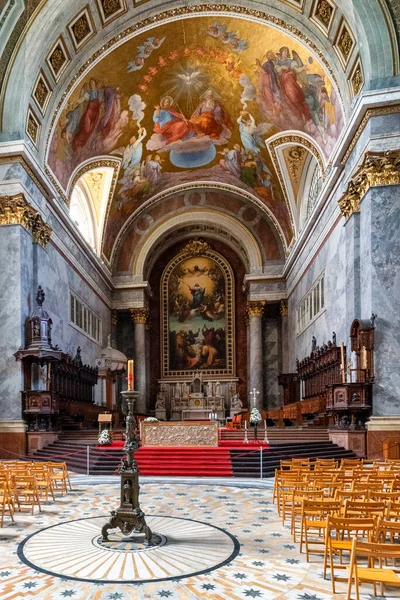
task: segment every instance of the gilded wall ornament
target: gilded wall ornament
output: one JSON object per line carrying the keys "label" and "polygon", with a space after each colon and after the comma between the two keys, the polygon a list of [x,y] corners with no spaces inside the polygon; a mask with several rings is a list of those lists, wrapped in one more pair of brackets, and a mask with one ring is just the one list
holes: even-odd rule
{"label": "gilded wall ornament", "polygon": [[49,57],[49,63],[50,61],[52,67],[55,74],[58,74],[62,67],[65,63],[67,60],[67,58],[61,46],[59,45],[58,44]]}
{"label": "gilded wall ornament", "polygon": [[136,324],[142,324],[147,325],[149,317],[149,311],[148,309],[143,307],[138,307],[140,308],[132,308],[130,309],[132,321]]}
{"label": "gilded wall ornament", "polygon": [[263,316],[265,302],[263,301],[249,301],[248,303],[247,301],[246,313],[248,318],[258,317],[259,318]]}
{"label": "gilded wall ornament", "polygon": [[122,6],[120,0],[101,0],[101,2],[103,9],[105,17],[108,18],[113,15],[120,10],[121,10]]}
{"label": "gilded wall ornament", "polygon": [[191,256],[197,256],[202,254],[211,248],[208,243],[201,239],[197,240],[193,240],[189,241],[181,251],[183,253],[187,253]]}
{"label": "gilded wall ornament", "polygon": [[328,30],[330,23],[334,10],[334,7],[326,0],[319,0],[316,7],[315,12],[315,16]]}
{"label": "gilded wall ornament", "polygon": [[281,316],[287,317],[288,315],[288,300],[286,299],[282,299],[280,302],[280,312]]}
{"label": "gilded wall ornament", "polygon": [[364,80],[363,81],[363,76],[360,63],[358,65],[351,79],[351,83],[354,96],[357,96],[360,92],[363,86]]}
{"label": "gilded wall ornament", "polygon": [[33,144],[37,147],[39,135],[40,124],[36,116],[33,112],[31,108],[29,107],[27,118],[26,127],[26,132]]}
{"label": "gilded wall ornament", "polygon": [[346,28],[344,28],[339,38],[338,42],[338,46],[346,62],[351,52],[353,45],[354,45],[353,40],[350,34]]}
{"label": "gilded wall ornament", "polygon": [[400,150],[377,153],[367,152],[362,165],[353,177],[348,183],[346,191],[338,202],[342,214],[347,221],[353,213],[360,211],[360,202],[370,187],[381,186],[396,185],[400,184]]}
{"label": "gilded wall ornament", "polygon": [[291,148],[288,154],[289,171],[293,178],[295,182],[298,182],[299,177],[301,174],[303,164],[303,160],[304,156],[307,151],[306,149],[300,146],[296,146]]}
{"label": "gilded wall ornament", "polygon": [[77,46],[86,38],[86,36],[90,34],[91,30],[90,26],[87,19],[86,15],[82,15],[72,26],[72,30],[74,35]]}
{"label": "gilded wall ornament", "polygon": [[32,234],[33,241],[45,247],[49,241],[52,229],[45,223],[39,212],[30,205],[23,194],[17,194],[13,196],[0,196],[0,226],[5,225],[12,225],[19,224]]}
{"label": "gilded wall ornament", "polygon": [[81,49],[84,45],[96,32],[91,14],[87,5],[69,24],[68,29],[76,51],[77,50]]}
{"label": "gilded wall ornament", "polygon": [[39,106],[42,108],[44,107],[45,103],[49,93],[49,91],[43,79],[41,78],[40,78],[37,84],[34,92],[34,96]]}

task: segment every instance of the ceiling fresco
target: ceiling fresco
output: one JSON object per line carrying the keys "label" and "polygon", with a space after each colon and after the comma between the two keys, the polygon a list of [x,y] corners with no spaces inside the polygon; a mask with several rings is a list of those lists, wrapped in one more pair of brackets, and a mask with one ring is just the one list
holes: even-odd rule
{"label": "ceiling fresco", "polygon": [[184,19],[161,25],[122,44],[93,67],[73,92],[57,123],[49,148],[48,164],[65,191],[73,171],[82,163],[98,156],[111,155],[122,160],[115,194],[109,208],[103,242],[104,257],[109,258],[119,230],[130,215],[149,198],[170,187],[197,181],[211,181],[234,186],[256,195],[278,219],[288,245],[293,235],[292,218],[287,207],[264,140],[280,132],[297,130],[310,135],[328,158],[342,129],[343,118],[338,95],[322,65],[306,46],[285,32],[263,24],[224,16]]}

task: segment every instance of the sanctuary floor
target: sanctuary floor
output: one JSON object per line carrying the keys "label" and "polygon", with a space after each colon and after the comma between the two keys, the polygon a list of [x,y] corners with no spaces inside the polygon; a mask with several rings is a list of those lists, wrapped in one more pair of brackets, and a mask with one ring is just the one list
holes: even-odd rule
{"label": "sanctuary floor", "polygon": [[[119,481],[117,477],[111,478],[72,476],[73,491],[50,504],[43,506],[43,511],[33,516],[17,513],[15,525],[6,517],[4,528],[0,530],[1,553],[0,560],[0,599],[59,600],[66,598],[77,600],[120,600],[153,599],[190,600],[202,598],[217,600],[242,600],[248,598],[302,600],[342,600],[344,593],[332,595],[330,582],[322,579],[321,559],[308,564],[292,540],[288,527],[282,526],[272,499],[272,480],[195,480],[141,479],[141,504],[149,524],[164,540],[159,547],[146,551],[138,544],[133,547],[117,536],[107,549],[98,545],[101,527],[108,519],[110,510],[118,507]],[[345,584],[338,583],[338,590],[345,592]],[[374,598],[371,594],[364,594],[362,600]]]}

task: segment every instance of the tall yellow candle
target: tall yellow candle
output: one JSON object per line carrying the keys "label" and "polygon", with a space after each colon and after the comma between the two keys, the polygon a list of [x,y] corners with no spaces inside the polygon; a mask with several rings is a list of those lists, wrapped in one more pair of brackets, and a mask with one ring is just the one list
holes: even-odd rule
{"label": "tall yellow candle", "polygon": [[128,384],[128,390],[134,390],[134,362],[133,360],[129,360],[128,363],[128,374],[127,378]]}
{"label": "tall yellow candle", "polygon": [[345,383],[346,381],[345,361],[344,356],[344,342],[341,342],[341,369],[342,379],[342,383]]}

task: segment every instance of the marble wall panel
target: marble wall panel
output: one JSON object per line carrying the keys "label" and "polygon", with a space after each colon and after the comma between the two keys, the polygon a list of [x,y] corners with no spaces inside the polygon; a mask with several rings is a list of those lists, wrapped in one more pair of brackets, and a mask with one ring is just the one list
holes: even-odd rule
{"label": "marble wall panel", "polygon": [[373,414],[378,415],[400,415],[400,236],[400,186],[371,188],[361,203],[361,283],[362,287],[361,302],[361,318],[368,319],[372,311],[377,314],[375,336],[375,381],[373,391]]}
{"label": "marble wall panel", "polygon": [[[106,346],[108,335],[110,331],[110,309],[86,282],[84,270],[79,275],[51,243],[44,249],[38,246],[37,271],[37,283],[42,286],[46,294],[45,306],[53,320],[53,344],[58,344],[64,351],[74,356],[79,345],[82,350],[82,359],[84,363],[94,366],[96,357],[98,357],[102,347]],[[73,326],[70,322],[70,290],[82,300],[102,321],[102,339],[97,343]]]}
{"label": "marble wall panel", "polygon": [[265,317],[263,323],[263,349],[264,397],[264,408],[269,409],[279,405],[280,400],[278,380],[279,370],[279,344],[278,321],[278,317]]}
{"label": "marble wall panel", "polygon": [[[21,397],[20,392],[23,386],[21,363],[16,361],[13,355],[25,342],[25,334],[24,329],[26,320],[30,313],[32,306],[32,293],[31,289],[32,273],[32,250],[31,235],[22,227],[18,225],[0,227],[0,254],[2,261],[0,272],[0,287],[1,291],[0,312],[0,409],[3,420],[16,420],[21,419]],[[23,265],[22,270],[19,265]]]}
{"label": "marble wall panel", "polygon": [[[296,358],[301,359],[310,354],[312,335],[316,336],[318,346],[332,338],[332,331],[336,332],[338,342],[346,340],[346,295],[346,233],[341,220],[320,249],[304,274],[290,294],[288,307],[289,355],[289,371],[296,371]],[[325,309],[300,335],[296,336],[296,307],[318,278],[325,271]]]}

